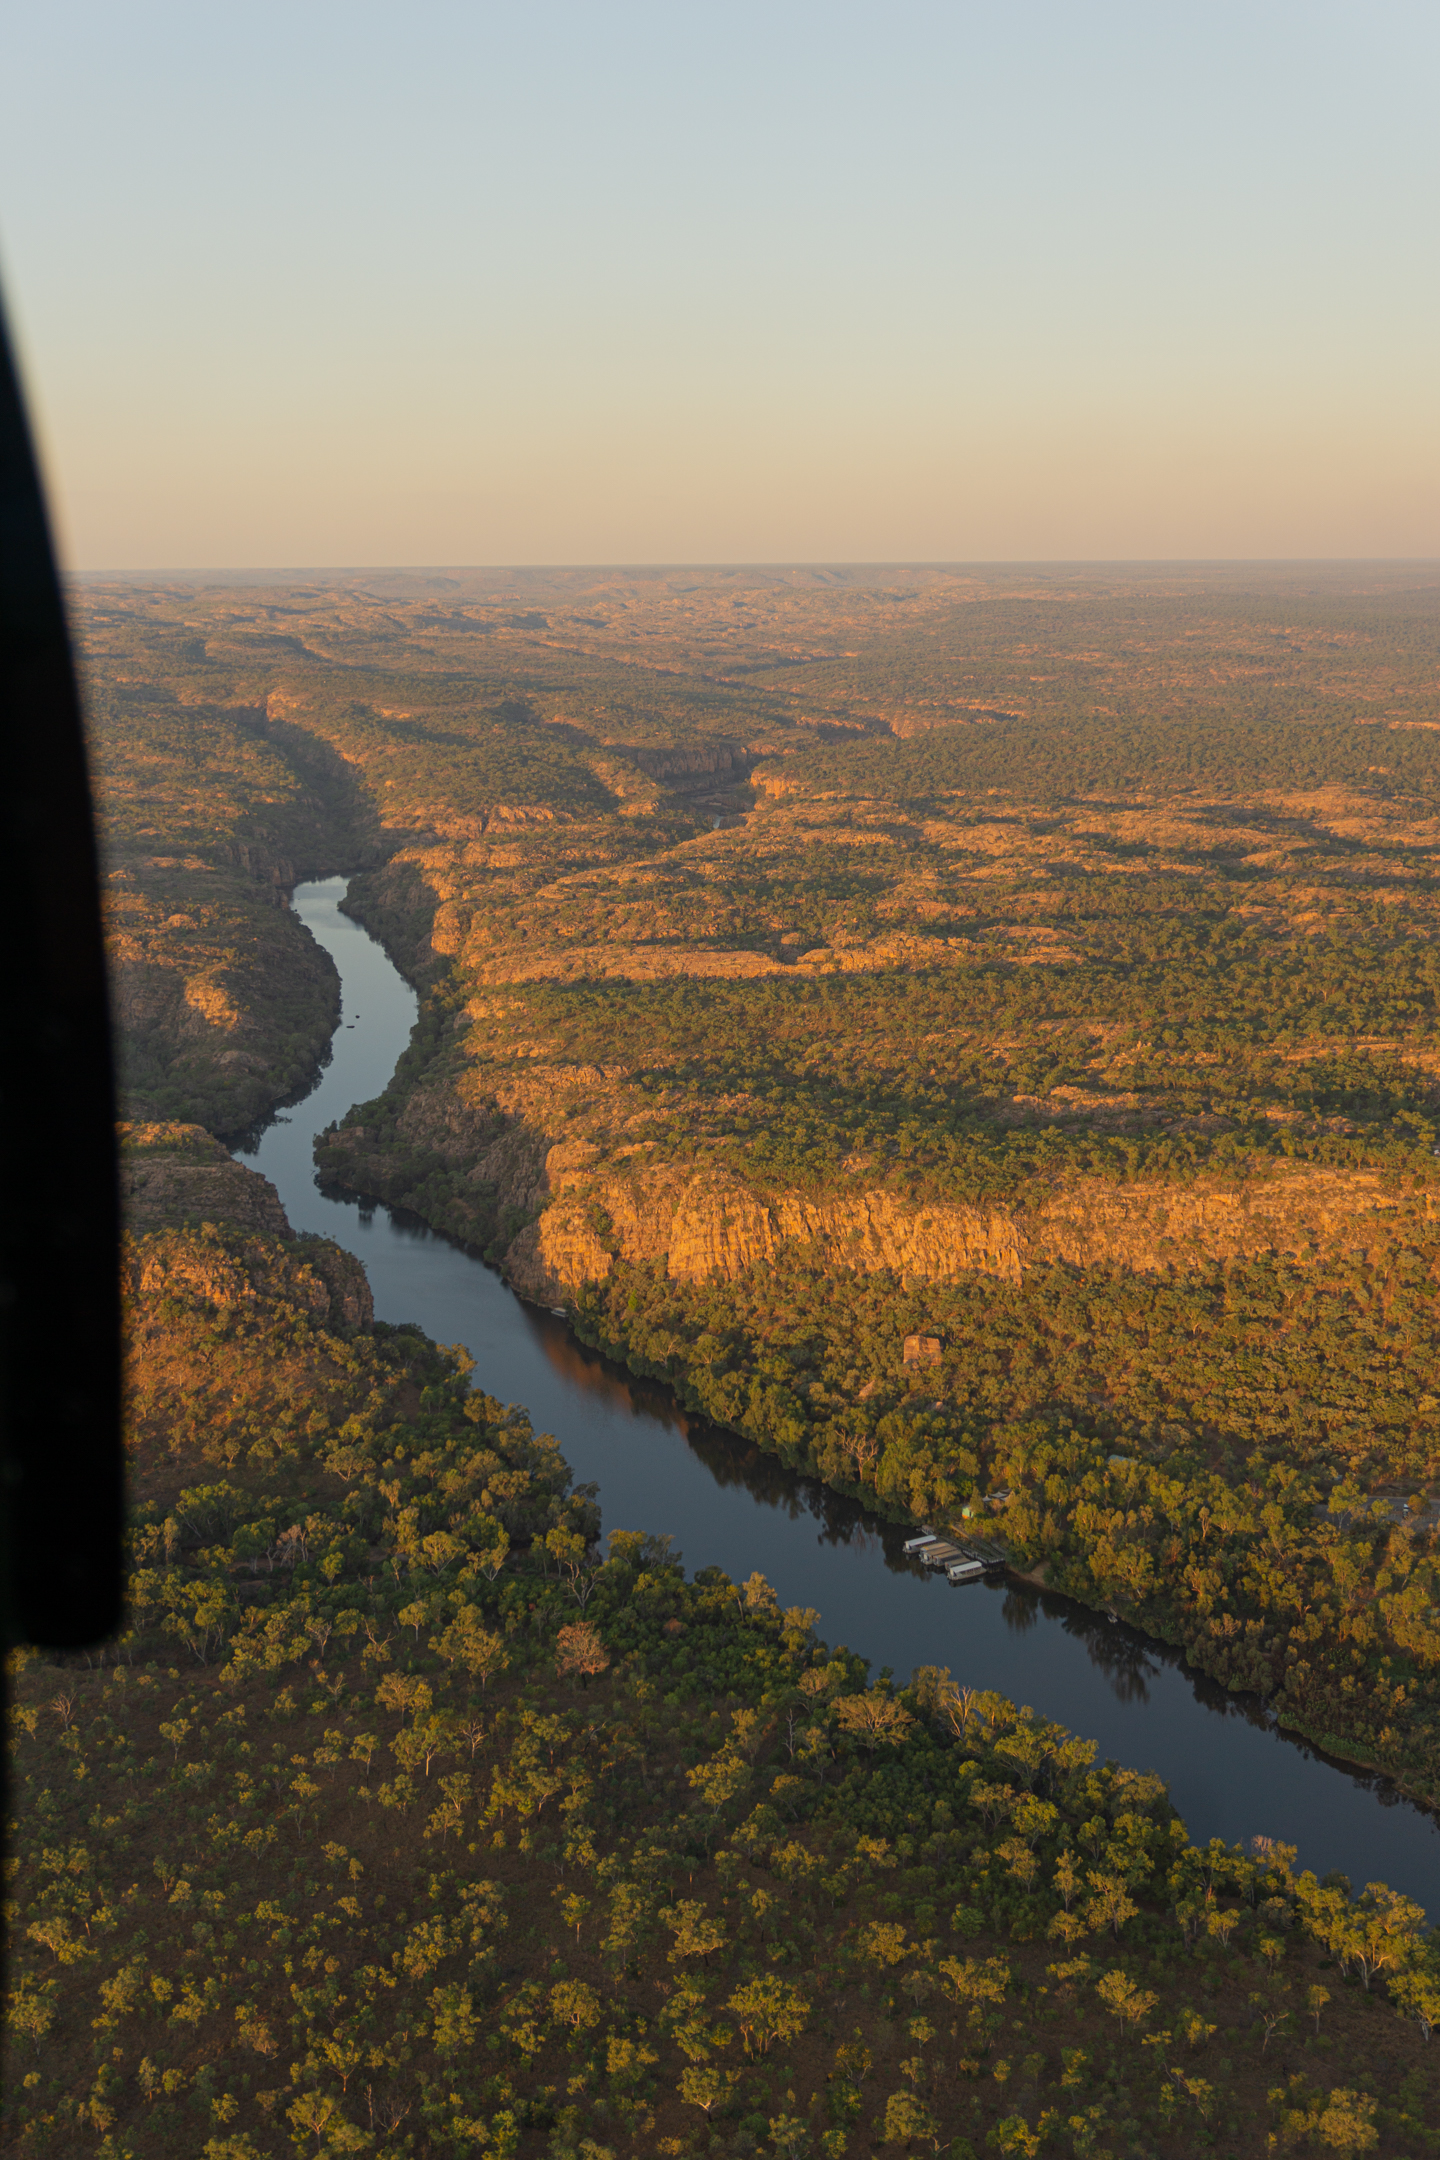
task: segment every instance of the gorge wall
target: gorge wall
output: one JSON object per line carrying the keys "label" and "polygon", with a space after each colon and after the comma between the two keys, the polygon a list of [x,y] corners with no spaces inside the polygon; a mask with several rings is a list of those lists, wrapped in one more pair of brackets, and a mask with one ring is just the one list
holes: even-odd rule
{"label": "gorge wall", "polygon": [[[824,1194],[765,1190],[724,1171],[683,1163],[650,1163],[643,1143],[618,1163],[586,1139],[550,1141],[538,1119],[488,1116],[475,1088],[428,1082],[411,1094],[399,1119],[398,1140],[445,1164],[455,1178],[462,1208],[466,1191],[492,1194],[495,1207],[533,1218],[502,1248],[501,1262],[522,1294],[550,1303],[609,1276],[616,1263],[660,1263],[675,1281],[733,1280],[790,1248],[810,1248],[822,1263],[860,1273],[891,1272],[908,1284],[951,1281],[975,1273],[1018,1283],[1026,1268],[1049,1263],[1162,1273],[1272,1253],[1317,1260],[1343,1253],[1373,1261],[1435,1218],[1435,1198],[1377,1169],[1263,1164],[1241,1179],[1211,1176],[1183,1184],[1154,1179],[1057,1181],[1047,1197],[1028,1205],[973,1205],[905,1194],[855,1174],[844,1189]],[[358,1123],[326,1138],[322,1151],[327,1173],[356,1190],[388,1191],[396,1140]],[[446,1224],[441,1224],[473,1237],[464,1219]]]}
{"label": "gorge wall", "polygon": [[1280,1253],[1296,1256],[1340,1249],[1362,1251],[1372,1259],[1419,1215],[1429,1220],[1432,1202],[1387,1189],[1379,1172],[1296,1168],[1231,1186],[1215,1180],[1190,1188],[1143,1182],[1118,1186],[1090,1180],[1062,1189],[1036,1207],[1010,1209],[913,1200],[880,1187],[814,1200],[792,1192],[763,1198],[738,1181],[702,1171],[594,1179],[560,1146],[546,1158],[545,1182],[555,1197],[511,1245],[505,1260],[519,1289],[542,1300],[607,1276],[615,1262],[661,1261],[675,1280],[731,1279],[776,1257],[784,1246],[809,1246],[823,1263],[864,1273],[888,1270],[910,1285],[983,1272],[1017,1283],[1026,1267],[1051,1262],[1143,1272]]}

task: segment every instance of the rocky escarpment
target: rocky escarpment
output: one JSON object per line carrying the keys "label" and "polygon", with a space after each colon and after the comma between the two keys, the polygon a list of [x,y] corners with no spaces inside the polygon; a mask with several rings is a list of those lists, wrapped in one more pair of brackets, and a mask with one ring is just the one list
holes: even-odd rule
{"label": "rocky escarpment", "polygon": [[383,855],[386,844],[343,759],[276,715],[275,701],[220,682],[186,646],[197,681],[166,666],[143,670],[92,659],[91,723],[101,824],[108,965],[122,1089],[132,1117],[195,1121],[225,1135],[241,1132],[306,1081],[339,1015],[336,969],[286,904],[294,883]]}
{"label": "rocky escarpment", "polygon": [[616,1262],[659,1261],[676,1281],[728,1280],[778,1257],[786,1246],[809,1246],[829,1265],[865,1273],[889,1270],[908,1284],[946,1281],[979,1272],[1018,1282],[1026,1268],[1053,1262],[1146,1273],[1277,1252],[1297,1256],[1359,1251],[1371,1259],[1434,1209],[1429,1197],[1396,1190],[1378,1171],[1291,1166],[1235,1183],[1212,1179],[1185,1186],[1138,1180],[1125,1185],[1080,1179],[1029,1207],[982,1206],[917,1199],[855,1180],[855,1189],[817,1199],[790,1192],[764,1198],[733,1177],[706,1171],[598,1172],[575,1142],[551,1148],[546,1160],[539,1218],[518,1235],[506,1259],[518,1287],[538,1298],[549,1298],[606,1277]]}
{"label": "rocky escarpment", "polygon": [[199,1121],[225,1134],[242,1131],[303,1082],[318,1060],[339,1015],[339,986],[334,965],[285,904],[278,876],[295,868],[289,861],[269,864],[266,875],[205,866],[120,864],[106,880],[107,951],[123,1093],[131,1114],[143,1120]]}
{"label": "rocky escarpment", "polygon": [[1189,1182],[1060,1180],[1044,1198],[1023,1205],[963,1203],[915,1196],[853,1176],[844,1188],[824,1194],[762,1191],[725,1170],[653,1161],[654,1148],[642,1142],[615,1153],[579,1137],[545,1143],[544,1109],[563,1119],[571,1097],[553,1074],[521,1116],[500,1117],[470,1087],[422,1087],[411,1097],[389,1142],[378,1129],[350,1126],[327,1138],[322,1153],[328,1173],[356,1189],[389,1193],[396,1139],[448,1174],[454,1220],[432,1211],[441,1225],[473,1237],[466,1194],[484,1194],[493,1213],[531,1218],[503,1251],[504,1264],[523,1293],[548,1302],[608,1276],[617,1263],[658,1263],[674,1281],[730,1280],[778,1258],[786,1248],[809,1248],[828,1265],[866,1273],[889,1271],[906,1283],[943,1282],[978,1273],[1017,1283],[1028,1268],[1052,1263],[1156,1273],[1273,1253],[1320,1259],[1340,1252],[1374,1259],[1433,1216],[1435,1200],[1372,1169],[1264,1163],[1243,1178],[1201,1177]]}
{"label": "rocky escarpment", "polygon": [[691,747],[656,748],[632,745],[606,744],[611,755],[625,758],[645,774],[680,792],[711,788],[717,783],[745,779],[755,761],[755,754],[738,744],[708,744]]}
{"label": "rocky escarpment", "polygon": [[167,1121],[120,1125],[120,1178],[123,1218],[128,1229],[137,1234],[157,1228],[210,1221],[287,1238],[294,1236],[275,1187],[265,1178],[234,1160],[219,1141],[199,1125]]}
{"label": "rocky escarpment", "polygon": [[256,1244],[245,1239],[234,1251],[219,1226],[209,1223],[176,1238],[157,1233],[126,1242],[125,1282],[130,1295],[150,1299],[176,1293],[203,1299],[220,1313],[241,1310],[257,1304],[252,1265],[269,1264],[279,1250],[285,1257],[284,1277],[288,1295],[316,1324],[336,1331],[369,1330],[374,1320],[372,1296],[360,1262],[319,1237],[298,1239],[279,1248],[263,1240]]}
{"label": "rocky escarpment", "polygon": [[[296,1262],[295,1279],[312,1314],[326,1326],[347,1328],[368,1327],[373,1321],[373,1299],[361,1262],[324,1238],[296,1239],[273,1183],[229,1157],[221,1143],[201,1127],[170,1122],[120,1126],[120,1185],[124,1224],[133,1239],[164,1229],[237,1230],[286,1241]],[[202,1240],[184,1246],[191,1288],[199,1286],[196,1267],[211,1285],[204,1293],[220,1306],[236,1302],[235,1271],[221,1251]],[[149,1273],[159,1264],[153,1252],[137,1261],[136,1289],[154,1289]],[[165,1266],[177,1265],[172,1253]]]}

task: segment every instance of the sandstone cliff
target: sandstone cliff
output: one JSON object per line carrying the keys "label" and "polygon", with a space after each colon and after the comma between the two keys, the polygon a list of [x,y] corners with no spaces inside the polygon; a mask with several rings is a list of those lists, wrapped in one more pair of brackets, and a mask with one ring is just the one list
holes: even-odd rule
{"label": "sandstone cliff", "polygon": [[[133,1240],[164,1229],[234,1230],[287,1241],[298,1295],[318,1321],[333,1328],[367,1328],[373,1323],[373,1299],[362,1263],[327,1240],[311,1237],[296,1240],[273,1183],[229,1157],[222,1144],[201,1127],[171,1122],[120,1126],[122,1215]],[[245,1273],[228,1259],[221,1244],[204,1238],[174,1248],[131,1247],[133,1287],[149,1290],[159,1286],[155,1268],[188,1270],[184,1280],[221,1307],[245,1299]]]}
{"label": "sandstone cliff", "polygon": [[[125,1278],[131,1295],[162,1296],[170,1291],[202,1298],[221,1312],[258,1304],[251,1259],[276,1248],[251,1245],[232,1253],[214,1224],[205,1224],[198,1233],[179,1238],[154,1235],[126,1242]],[[284,1246],[286,1294],[319,1325],[336,1330],[368,1329],[373,1323],[373,1300],[361,1263],[323,1239],[305,1238]]]}
{"label": "sandstone cliff", "polygon": [[136,1234],[162,1227],[209,1221],[288,1238],[293,1235],[275,1187],[265,1178],[232,1159],[220,1141],[198,1125],[170,1121],[120,1125],[122,1214],[127,1228]]}
{"label": "sandstone cliff", "polygon": [[792,1248],[808,1247],[827,1265],[894,1275],[914,1285],[982,1273],[1016,1283],[1028,1267],[1052,1264],[1163,1273],[1273,1252],[1322,1260],[1341,1252],[1370,1258],[1411,1237],[1434,1203],[1381,1171],[1256,1157],[1247,1175],[1201,1175],[1190,1180],[1057,1178],[1043,1198],[1019,1203],[972,1204],[905,1193],[857,1165],[838,1189],[819,1193],[759,1189],[742,1175],[675,1154],[672,1134],[626,1106],[622,1069],[552,1062],[543,1039],[527,1045],[512,1032],[522,1009],[502,997],[476,998],[467,1010],[476,1034],[506,1037],[507,1061],[471,1064],[463,1051],[440,1062],[406,1094],[394,1132],[349,1125],[327,1139],[322,1150],[328,1172],[352,1188],[406,1200],[393,1184],[397,1149],[445,1171],[451,1181],[448,1207],[421,1195],[420,1209],[455,1235],[476,1238],[471,1205],[534,1218],[510,1241],[503,1263],[525,1294],[552,1303],[625,1263],[660,1262],[675,1280],[732,1279]]}
{"label": "sandstone cliff", "polygon": [[632,762],[639,770],[679,791],[709,788],[717,782],[744,778],[754,761],[753,754],[737,744],[708,745],[692,748],[655,748],[606,744],[608,749]]}
{"label": "sandstone cliff", "polygon": [[815,1200],[792,1193],[763,1198],[732,1176],[671,1169],[596,1174],[575,1142],[549,1150],[540,1191],[530,1196],[544,1211],[512,1244],[506,1261],[519,1288],[536,1298],[553,1298],[608,1275],[615,1262],[663,1261],[668,1275],[679,1280],[731,1279],[794,1246],[810,1246],[828,1265],[868,1272],[888,1270],[908,1283],[939,1282],[978,1272],[1017,1282],[1026,1267],[1055,1262],[1147,1272],[1278,1252],[1297,1256],[1359,1250],[1369,1259],[1404,1234],[1432,1203],[1390,1187],[1378,1171],[1291,1166],[1235,1184],[1211,1178],[1189,1186],[1137,1181],[1126,1185],[1080,1180],[1033,1207],[1015,1208],[917,1200],[855,1180],[855,1190]]}

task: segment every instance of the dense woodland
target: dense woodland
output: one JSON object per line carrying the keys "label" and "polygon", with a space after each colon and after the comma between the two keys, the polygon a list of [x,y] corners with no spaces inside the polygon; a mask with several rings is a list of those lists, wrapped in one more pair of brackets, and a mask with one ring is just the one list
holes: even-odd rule
{"label": "dense woodland", "polygon": [[[1440,1788],[1440,1643],[1432,1623],[1440,1461],[1435,1282],[1440,597],[1423,572],[1269,578],[750,573],[382,579],[254,589],[90,587],[77,596],[107,832],[117,1006],[131,1115],[237,1134],[310,1076],[335,1016],[335,977],[278,900],[298,877],[356,871],[351,902],[421,992],[420,1025],[392,1086],[324,1143],[322,1175],[405,1205],[511,1267],[564,1207],[584,1220],[586,1272],[562,1284],[577,1330],[714,1418],[898,1520],[950,1520],[1008,1489],[985,1527],[1052,1588],[1122,1612],[1226,1684],[1259,1690],[1287,1723],[1433,1797]],[[370,1322],[325,1247],[268,1236],[180,1215],[132,1248],[132,1629],[93,1660],[30,1661],[15,1678],[14,1995],[6,2131],[33,2152],[497,2151],[565,2155],[896,2149],[1099,2155],[1432,2150],[1440,2103],[1427,2045],[1440,1979],[1420,1914],[1386,1892],[1308,1880],[1285,1851],[1195,1853],[1159,1788],[948,1674],[879,1679],[772,1600],[606,1524],[523,1414],[471,1391],[462,1357]],[[886,1270],[803,1240],[700,1279],[626,1245],[625,1214],[702,1172],[749,1201],[985,1207],[1033,1224],[1058,1198],[1293,1191],[1264,1250],[1161,1238],[1011,1272]],[[939,1364],[901,1362],[911,1330],[939,1338]]]}
{"label": "dense woodland", "polygon": [[1290,1849],[1193,1847],[1157,1780],[1096,1760],[1093,1744],[933,1669],[900,1686],[817,1640],[813,1612],[781,1609],[765,1579],[686,1571],[666,1542],[614,1526],[602,1548],[595,1504],[521,1412],[471,1388],[466,1360],[407,1329],[332,1320],[344,1255],[215,1225],[147,1232],[127,1253],[133,1523],[129,1631],[91,1657],[12,1659],[7,2150],[240,2160],[286,2153],[631,2155],[916,2153],[1129,2155],[1300,2150],[1417,2156],[1440,2146],[1440,1960],[1412,1903],[1299,1871]]}
{"label": "dense woodland", "polygon": [[[1012,1496],[989,1524],[1002,1530],[1014,1563],[1090,1604],[1119,1610],[1228,1686],[1260,1692],[1286,1723],[1350,1759],[1387,1765],[1419,1797],[1440,1799],[1440,1637],[1430,1429],[1434,1407],[1433,1306],[1437,1247],[1380,1274],[1357,1262],[1342,1280],[1317,1281],[1314,1268],[1265,1262],[1166,1281],[1057,1268],[1029,1270],[1021,1287],[983,1279],[911,1290],[885,1275],[845,1276],[815,1265],[766,1270],[725,1288],[677,1286],[654,1269],[624,1269],[578,1303],[580,1332],[673,1385],[694,1408],[757,1439],[787,1462],[896,1515],[952,1523],[996,1490]],[[907,1332],[940,1327],[942,1361],[905,1370],[899,1352]]]}

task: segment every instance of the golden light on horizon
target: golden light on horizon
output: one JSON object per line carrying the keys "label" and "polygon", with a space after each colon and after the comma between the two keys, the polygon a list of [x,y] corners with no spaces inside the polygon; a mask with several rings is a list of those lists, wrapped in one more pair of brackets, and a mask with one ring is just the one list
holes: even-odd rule
{"label": "golden light on horizon", "polygon": [[[1119,5],[1083,21],[1053,4],[1002,21],[922,8],[895,39],[867,9],[793,10],[756,51],[757,11],[715,27],[636,6],[599,16],[565,5],[519,23],[446,5],[428,10],[408,45],[378,40],[379,11],[318,6],[299,21],[266,7],[242,29],[160,5],[132,25],[91,9],[85,51],[45,17],[20,28],[0,157],[8,282],[72,563],[78,567],[361,563],[1409,556],[1437,553],[1437,304],[1420,221],[1438,158],[1423,98],[1436,21],[1405,10],[1363,48],[1341,8],[1244,16],[1222,7],[1200,24]],[[288,68],[276,79],[267,32],[285,21]]]}

